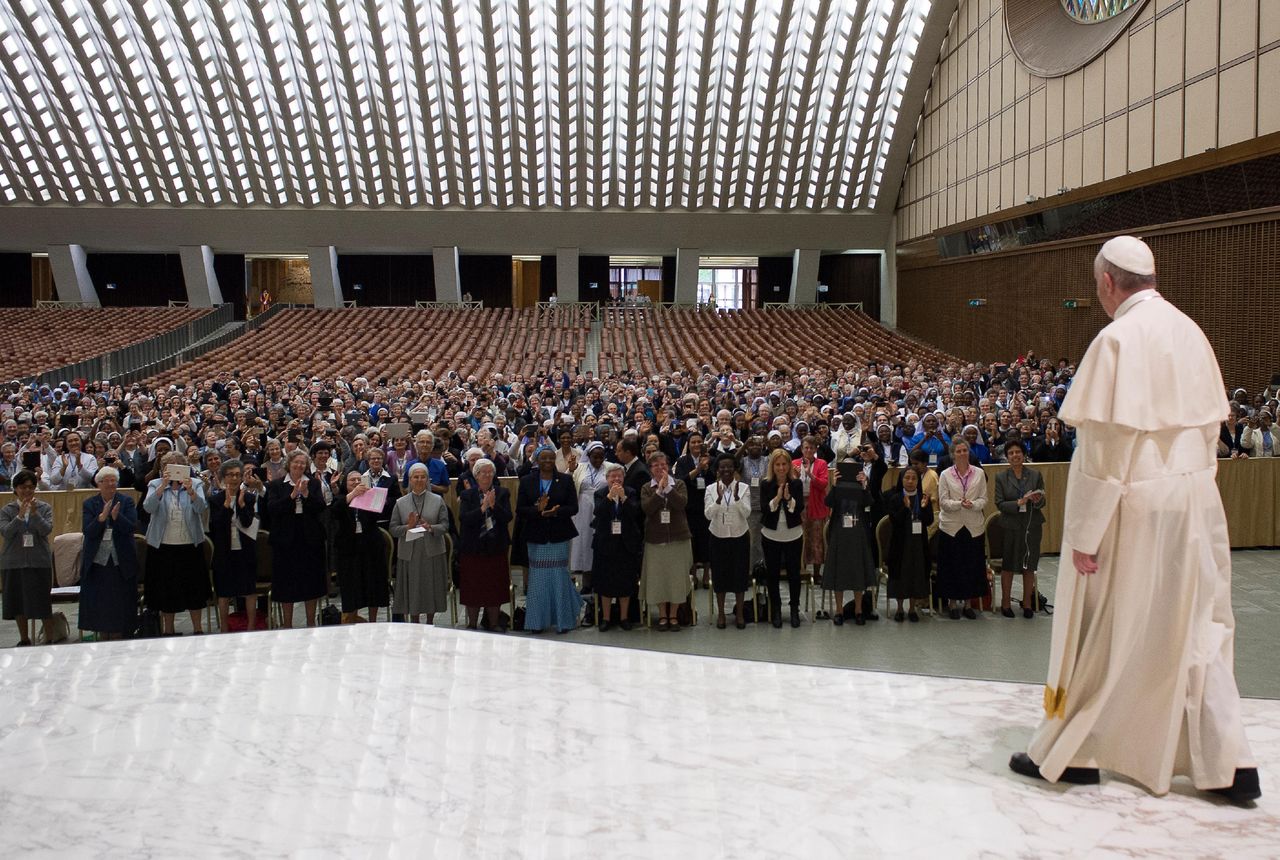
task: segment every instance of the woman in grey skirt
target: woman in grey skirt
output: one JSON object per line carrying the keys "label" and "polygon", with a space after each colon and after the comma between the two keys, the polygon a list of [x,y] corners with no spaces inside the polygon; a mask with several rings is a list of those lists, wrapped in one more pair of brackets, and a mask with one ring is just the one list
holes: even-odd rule
{"label": "woman in grey skirt", "polygon": [[1043,476],[1037,470],[1024,466],[1025,452],[1020,442],[1011,440],[1003,447],[1010,468],[997,474],[995,485],[995,497],[1000,516],[999,522],[1003,532],[1003,558],[1001,566],[1001,614],[1009,619],[1016,616],[1011,607],[1012,578],[1015,572],[1021,572],[1023,581],[1023,616],[1029,620],[1036,614],[1033,598],[1040,551],[1046,496]]}
{"label": "woman in grey skirt", "polygon": [[652,480],[641,488],[641,505],[645,518],[645,549],[642,567],[641,596],[648,606],[657,605],[659,609],[658,631],[676,631],[680,629],[677,613],[678,606],[686,601],[691,590],[690,570],[693,562],[691,536],[686,515],[687,487],[684,481],[677,480],[670,474],[668,458],[664,454],[656,453],[647,461]]}
{"label": "woman in grey skirt", "polygon": [[410,616],[412,622],[418,623],[421,614],[427,614],[427,624],[433,623],[434,613],[446,611],[449,579],[446,537],[448,529],[448,514],[442,498],[429,490],[428,468],[421,461],[410,466],[408,480],[410,492],[396,500],[388,527],[397,544],[396,574],[392,612]]}
{"label": "woman in grey skirt", "polygon": [[50,591],[52,583],[52,556],[48,538],[53,528],[53,508],[47,503],[35,498],[37,479],[33,472],[23,470],[14,475],[11,485],[17,498],[0,509],[0,535],[4,540],[3,550],[0,554],[0,577],[3,583],[3,619],[17,621],[20,636],[19,647],[32,645],[30,620],[41,619],[46,643],[50,632],[49,622],[52,615]]}

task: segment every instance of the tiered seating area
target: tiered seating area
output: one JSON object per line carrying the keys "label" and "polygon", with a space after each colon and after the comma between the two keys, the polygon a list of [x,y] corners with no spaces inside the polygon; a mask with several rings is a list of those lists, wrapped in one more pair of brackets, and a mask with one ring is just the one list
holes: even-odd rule
{"label": "tiered seating area", "polygon": [[24,378],[97,356],[155,336],[188,323],[207,313],[209,308],[121,307],[117,308],[0,308],[0,379]]}
{"label": "tiered seating area", "polygon": [[417,378],[424,369],[437,379],[452,369],[464,378],[473,374],[481,378],[491,372],[527,376],[553,369],[575,370],[583,364],[590,325],[589,308],[551,309],[417,309],[411,308],[283,309],[262,328],[149,381],[153,383],[196,379],[234,368],[265,380],[291,379],[302,373],[322,377]]}
{"label": "tiered seating area", "polygon": [[912,358],[931,364],[952,362],[956,359],[928,346],[884,328],[864,312],[852,309],[787,309],[703,310],[658,307],[648,309],[630,308],[605,310],[600,357],[600,372],[636,369],[647,372],[697,368],[706,363],[718,371],[727,363],[736,370],[755,373],[804,367],[842,368],[875,359],[905,362]]}

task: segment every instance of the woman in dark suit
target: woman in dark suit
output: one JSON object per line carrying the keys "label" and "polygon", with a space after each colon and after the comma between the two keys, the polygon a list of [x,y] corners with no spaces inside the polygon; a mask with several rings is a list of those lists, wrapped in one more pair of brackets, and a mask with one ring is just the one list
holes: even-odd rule
{"label": "woman in dark suit", "polygon": [[509,525],[513,517],[509,492],[496,481],[496,467],[491,460],[482,457],[472,465],[470,473],[475,485],[463,491],[459,498],[459,564],[461,601],[468,611],[468,629],[477,629],[482,606],[490,630],[505,630],[501,623],[500,606],[508,600],[510,592]]}
{"label": "woman in dark suit", "polygon": [[319,480],[306,474],[311,462],[307,453],[299,449],[290,453],[285,474],[267,485],[267,507],[270,518],[270,541],[272,549],[272,600],[281,604],[285,629],[293,626],[294,603],[304,601],[307,627],[315,627],[318,600],[328,592],[325,570],[325,534],[321,518],[326,506]]}
{"label": "woman in dark suit", "polygon": [[82,509],[82,530],[84,537],[82,548],[79,626],[81,630],[96,632],[104,639],[119,639],[136,629],[138,566],[134,543],[134,532],[137,522],[137,510],[132,498],[117,493],[119,474],[115,468],[105,467],[94,475],[100,493],[85,500]]}
{"label": "woman in dark suit", "polygon": [[536,454],[537,469],[520,479],[517,506],[522,538],[527,548],[528,562],[526,581],[527,600],[525,630],[536,633],[553,624],[561,634],[577,627],[582,599],[573,582],[568,569],[570,541],[578,533],[572,519],[578,508],[577,494],[572,478],[555,470],[555,450],[545,445]]}
{"label": "woman in dark suit", "polygon": [[599,631],[604,632],[612,627],[612,606],[614,599],[618,602],[622,629],[629,631],[632,627],[629,617],[630,602],[639,581],[644,546],[642,526],[643,516],[637,491],[624,485],[625,468],[619,463],[608,463],[604,466],[606,485],[594,493],[593,524],[593,554],[592,587],[600,600]]}
{"label": "woman in dark suit", "polygon": [[1040,472],[1024,465],[1025,453],[1020,443],[1012,441],[1004,446],[1010,468],[997,474],[995,482],[995,498],[1004,539],[1001,569],[1002,615],[1007,618],[1015,617],[1010,607],[1013,573],[1021,573],[1023,580],[1023,616],[1028,619],[1034,618],[1035,609],[1032,599],[1039,557],[1046,499],[1044,479]]}
{"label": "woman in dark suit", "polygon": [[890,544],[887,551],[888,597],[897,600],[897,609],[894,617],[895,623],[904,621],[904,601],[909,611],[905,619],[914,623],[920,620],[915,606],[928,598],[930,565],[929,544],[929,528],[935,520],[929,496],[921,491],[919,474],[912,468],[901,469],[897,489],[890,491],[885,498],[886,515],[892,524]]}
{"label": "woman in dark suit", "polygon": [[761,532],[772,623],[776,629],[782,626],[780,587],[781,569],[786,568],[789,582],[790,620],[792,628],[800,626],[799,607],[804,498],[802,481],[792,477],[792,462],[785,448],[778,448],[770,455],[767,477],[761,481]]}
{"label": "woman in dark suit", "polygon": [[219,466],[219,476],[222,488],[214,491],[208,499],[209,531],[214,547],[212,570],[218,605],[219,630],[228,632],[229,600],[239,597],[245,607],[247,621],[246,630],[255,630],[257,606],[256,592],[257,576],[257,546],[259,494],[263,488],[260,481],[242,483],[243,464],[236,460],[228,460]]}
{"label": "woman in dark suit", "polygon": [[[343,623],[376,622],[379,608],[389,606],[390,601],[388,560],[385,539],[379,525],[381,513],[354,508],[350,503],[370,490],[361,474],[353,469],[346,477],[346,496],[335,500],[331,510],[336,530],[335,544],[337,576],[342,605]],[[358,614],[363,607],[368,609],[367,619]]]}

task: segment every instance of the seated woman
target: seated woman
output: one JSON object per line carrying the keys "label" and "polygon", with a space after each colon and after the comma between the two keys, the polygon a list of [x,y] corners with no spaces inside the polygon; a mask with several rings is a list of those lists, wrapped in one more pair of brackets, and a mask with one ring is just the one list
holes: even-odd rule
{"label": "seated woman", "polygon": [[904,601],[909,611],[906,617],[913,623],[919,621],[917,606],[928,598],[930,586],[929,528],[934,522],[933,506],[929,497],[921,491],[919,473],[909,468],[901,470],[897,488],[886,495],[885,503],[887,514],[892,524],[892,532],[886,563],[888,578],[888,597],[897,601],[897,610],[894,617],[895,623],[904,621]]}
{"label": "seated woman", "polygon": [[259,526],[259,505],[263,488],[260,482],[252,483],[243,481],[243,466],[237,459],[221,463],[218,470],[219,488],[212,492],[208,501],[209,533],[214,546],[212,569],[218,608],[219,629],[227,633],[230,601],[238,597],[245,608],[248,632],[255,630],[257,609],[257,557],[256,542]]}
{"label": "seated woman", "polygon": [[429,469],[425,463],[415,462],[408,469],[409,492],[398,499],[393,509],[389,530],[397,542],[396,576],[392,613],[409,616],[412,623],[418,623],[422,614],[427,614],[427,624],[432,624],[436,613],[446,611],[449,577],[446,537],[448,530],[448,512],[442,499],[429,488]]}
{"label": "seated woman", "polygon": [[16,621],[20,634],[19,647],[32,645],[30,621],[41,619],[44,642],[49,642],[52,605],[50,594],[53,564],[49,536],[53,529],[53,509],[51,505],[36,498],[37,479],[33,471],[21,470],[12,476],[11,483],[16,499],[0,508],[0,534],[4,539],[3,549],[0,553],[0,579],[3,583],[3,619]]}
{"label": "seated woman", "polygon": [[621,464],[610,462],[603,465],[605,486],[597,490],[593,498],[592,588],[600,601],[599,631],[604,632],[612,627],[612,607],[615,599],[619,607],[619,624],[624,631],[633,629],[629,617],[630,604],[639,582],[644,545],[642,529],[643,516],[637,491],[624,485],[625,469]]}
{"label": "seated woman", "polygon": [[[376,622],[379,608],[389,606],[390,600],[386,546],[379,525],[380,513],[351,507],[351,503],[370,490],[358,471],[350,471],[346,477],[346,495],[336,499],[331,509],[336,531],[335,545],[337,577],[342,606],[343,623]],[[358,614],[365,607],[369,610],[367,618]]]}
{"label": "seated woman", "polygon": [[838,626],[843,624],[843,595],[845,590],[853,590],[854,624],[862,627],[866,621],[863,612],[863,592],[876,587],[878,575],[870,545],[870,534],[865,524],[866,510],[870,505],[870,493],[867,486],[868,477],[861,467],[851,469],[842,464],[837,476],[837,482],[831,485],[826,494],[825,503],[831,509],[824,586],[834,592],[835,604],[832,620]]}
{"label": "seated woman", "polygon": [[96,633],[103,639],[118,639],[133,632],[136,627],[138,608],[137,584],[139,571],[133,537],[137,519],[137,509],[131,497],[117,493],[118,471],[109,467],[98,471],[94,477],[100,491],[83,502],[82,509],[82,531],[84,536],[81,559],[81,586],[79,620],[79,629]]}
{"label": "seated woman", "polygon": [[459,498],[459,560],[461,601],[468,611],[468,629],[477,629],[482,607],[489,629],[506,631],[501,622],[500,606],[509,599],[511,583],[509,557],[510,540],[509,529],[513,516],[509,492],[496,481],[496,466],[485,457],[472,463],[471,475],[475,485],[463,491]]}

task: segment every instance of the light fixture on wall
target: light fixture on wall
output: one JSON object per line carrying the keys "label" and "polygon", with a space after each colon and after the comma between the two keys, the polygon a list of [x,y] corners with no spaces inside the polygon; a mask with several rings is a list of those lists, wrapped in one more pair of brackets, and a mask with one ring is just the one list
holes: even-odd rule
{"label": "light fixture on wall", "polygon": [[355,283],[353,286],[353,291],[358,292],[363,292],[363,283]]}
{"label": "light fixture on wall", "polygon": [[105,285],[105,289],[111,291],[117,290],[117,284],[114,282],[110,282]]}

